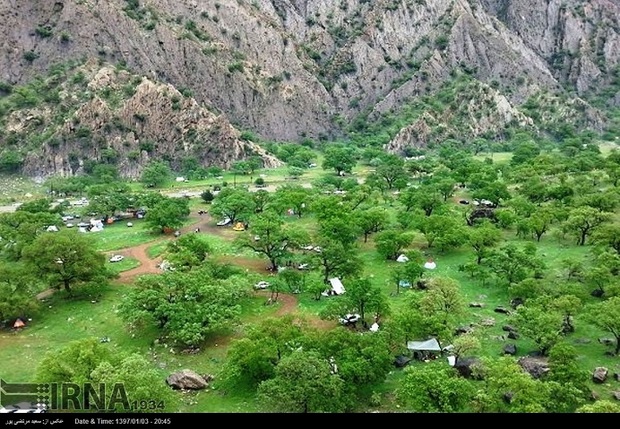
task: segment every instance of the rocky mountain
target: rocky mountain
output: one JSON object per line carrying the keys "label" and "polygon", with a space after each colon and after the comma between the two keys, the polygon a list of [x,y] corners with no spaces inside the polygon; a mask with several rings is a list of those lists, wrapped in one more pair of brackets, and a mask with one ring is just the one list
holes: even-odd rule
{"label": "rocky mountain", "polygon": [[[0,0],[0,87],[6,95],[70,60],[98,64],[103,70],[119,66],[148,83],[138,85],[137,99],[124,106],[125,121],[149,111],[143,95],[164,87],[191,95],[181,100],[229,120],[232,125],[269,141],[299,141],[305,138],[328,140],[356,135],[383,136],[372,141],[396,152],[449,138],[503,139],[508,129],[530,129],[562,136],[566,129],[602,132],[617,122],[609,115],[620,106],[620,3],[613,0],[305,0],[63,0],[48,1]],[[41,153],[47,161],[46,171],[59,170],[48,146]],[[142,137],[137,121],[135,140],[164,137],[158,130]],[[87,115],[101,102],[93,99],[77,109]],[[5,122],[0,127],[0,142],[4,148],[10,139]],[[172,139],[170,130],[164,136],[170,144],[186,144],[185,138]],[[227,160],[237,159],[243,151],[232,148]],[[5,107],[2,122],[8,114],[25,116]],[[223,139],[218,146],[225,152],[229,145]],[[198,144],[211,145],[218,139],[209,139]],[[204,157],[201,162],[214,162],[215,157]]]}

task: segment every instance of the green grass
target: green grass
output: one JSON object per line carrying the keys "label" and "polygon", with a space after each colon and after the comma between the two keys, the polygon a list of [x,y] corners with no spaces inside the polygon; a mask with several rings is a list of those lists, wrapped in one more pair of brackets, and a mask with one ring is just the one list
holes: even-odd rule
{"label": "green grass", "polygon": [[474,155],[474,159],[482,161],[487,158],[491,158],[494,163],[498,163],[507,162],[512,159],[512,152],[490,152],[488,153],[482,152],[475,156]]}
{"label": "green grass", "polygon": [[167,247],[168,243],[167,241],[162,241],[147,248],[146,252],[148,257],[152,259],[156,258],[162,255],[165,251]]}

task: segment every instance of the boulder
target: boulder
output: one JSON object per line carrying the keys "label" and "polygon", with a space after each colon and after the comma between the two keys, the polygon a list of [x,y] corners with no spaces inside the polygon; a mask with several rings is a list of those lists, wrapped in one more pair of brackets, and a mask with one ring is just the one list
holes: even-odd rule
{"label": "boulder", "polygon": [[475,370],[476,366],[480,364],[479,359],[474,357],[468,357],[464,358],[459,358],[455,363],[454,367],[459,373],[462,377],[469,378],[481,378],[475,376]]}
{"label": "boulder", "polygon": [[395,359],[393,363],[397,368],[402,368],[406,366],[412,359],[409,357],[402,355],[395,357]]}
{"label": "boulder", "polygon": [[505,314],[509,314],[511,312],[508,309],[502,306],[499,306],[494,309],[494,312],[499,313]]}
{"label": "boulder", "polygon": [[510,339],[517,340],[519,339],[519,335],[518,333],[514,331],[510,331],[507,336]]}
{"label": "boulder", "polygon": [[592,379],[594,383],[601,384],[605,382],[607,378],[608,374],[608,369],[604,367],[596,367],[592,375]]}
{"label": "boulder", "polygon": [[484,304],[479,302],[471,302],[470,304],[469,302],[469,307],[474,308],[483,308],[484,306]]}
{"label": "boulder", "polygon": [[611,338],[600,338],[598,339],[599,343],[600,343],[604,345],[614,345],[615,343],[615,339]]}
{"label": "boulder", "polygon": [[474,330],[473,327],[465,325],[466,326],[463,326],[457,327],[455,331],[456,335],[466,334],[470,333]]}
{"label": "boulder", "polygon": [[620,401],[620,391],[613,391],[611,392],[612,398],[613,398]]}
{"label": "boulder", "polygon": [[506,355],[515,355],[517,352],[517,348],[515,344],[505,344],[503,348],[503,353]]}
{"label": "boulder", "polygon": [[174,389],[187,390],[198,390],[206,388],[208,384],[207,380],[202,376],[189,369],[183,369],[183,370],[176,372],[172,374],[166,379],[166,383]]}
{"label": "boulder", "polygon": [[620,373],[617,372],[613,374],[613,378],[617,381],[620,381]]}
{"label": "boulder", "polygon": [[483,326],[489,326],[487,327],[495,326],[495,319],[493,318],[485,318],[480,321],[480,324]]}
{"label": "boulder", "polygon": [[528,357],[523,357],[518,360],[518,364],[527,372],[533,377],[537,379],[541,377],[545,374],[550,371],[547,358],[540,356],[526,356]]}
{"label": "boulder", "polygon": [[595,289],[595,290],[591,292],[591,296],[599,298],[603,296],[605,292],[600,289]]}
{"label": "boulder", "polygon": [[521,298],[515,298],[510,301],[510,304],[513,309],[517,309],[516,308],[524,303],[524,300]]}
{"label": "boulder", "polygon": [[504,325],[503,327],[502,325],[502,330],[508,332],[516,331],[518,330],[514,327],[510,325]]}

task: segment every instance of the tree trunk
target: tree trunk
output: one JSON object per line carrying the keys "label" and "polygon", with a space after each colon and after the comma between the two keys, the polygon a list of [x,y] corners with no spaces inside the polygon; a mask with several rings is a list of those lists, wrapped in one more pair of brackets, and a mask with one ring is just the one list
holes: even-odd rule
{"label": "tree trunk", "polygon": [[63,281],[64,287],[66,291],[70,294],[72,293],[70,286],[70,280],[66,279],[64,280]]}
{"label": "tree trunk", "polygon": [[615,353],[617,356],[620,352],[620,335],[616,335],[616,342]]}
{"label": "tree trunk", "polygon": [[587,233],[587,231],[582,231],[581,233],[580,242],[579,240],[579,245],[583,246],[585,244]]}

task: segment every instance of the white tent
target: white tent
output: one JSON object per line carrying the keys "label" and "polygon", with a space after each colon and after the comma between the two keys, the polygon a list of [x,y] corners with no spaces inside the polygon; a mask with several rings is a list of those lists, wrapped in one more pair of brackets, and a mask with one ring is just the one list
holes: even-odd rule
{"label": "white tent", "polygon": [[408,349],[414,351],[441,351],[441,348],[436,338],[432,338],[424,341],[410,341],[406,344]]}
{"label": "white tent", "polygon": [[331,289],[329,289],[322,293],[323,296],[337,295],[341,295],[345,293],[345,289],[340,279],[336,278],[330,278],[329,281],[331,285]]}
{"label": "white tent", "polygon": [[379,326],[376,322],[374,323],[373,323],[369,329],[372,332],[377,332],[379,330]]}
{"label": "white tent", "polygon": [[48,232],[57,232],[59,231],[58,227],[54,226],[56,225],[51,225],[46,228],[47,233]]}
{"label": "white tent", "polygon": [[409,259],[406,255],[402,254],[401,255],[400,254],[396,260],[396,261],[401,263],[408,262],[409,260]]}
{"label": "white tent", "polygon": [[436,263],[431,259],[430,259],[424,264],[424,268],[432,270],[436,268]]}
{"label": "white tent", "polygon": [[452,355],[447,357],[447,362],[448,360],[449,365],[453,367],[455,365],[456,361],[456,357]]}

